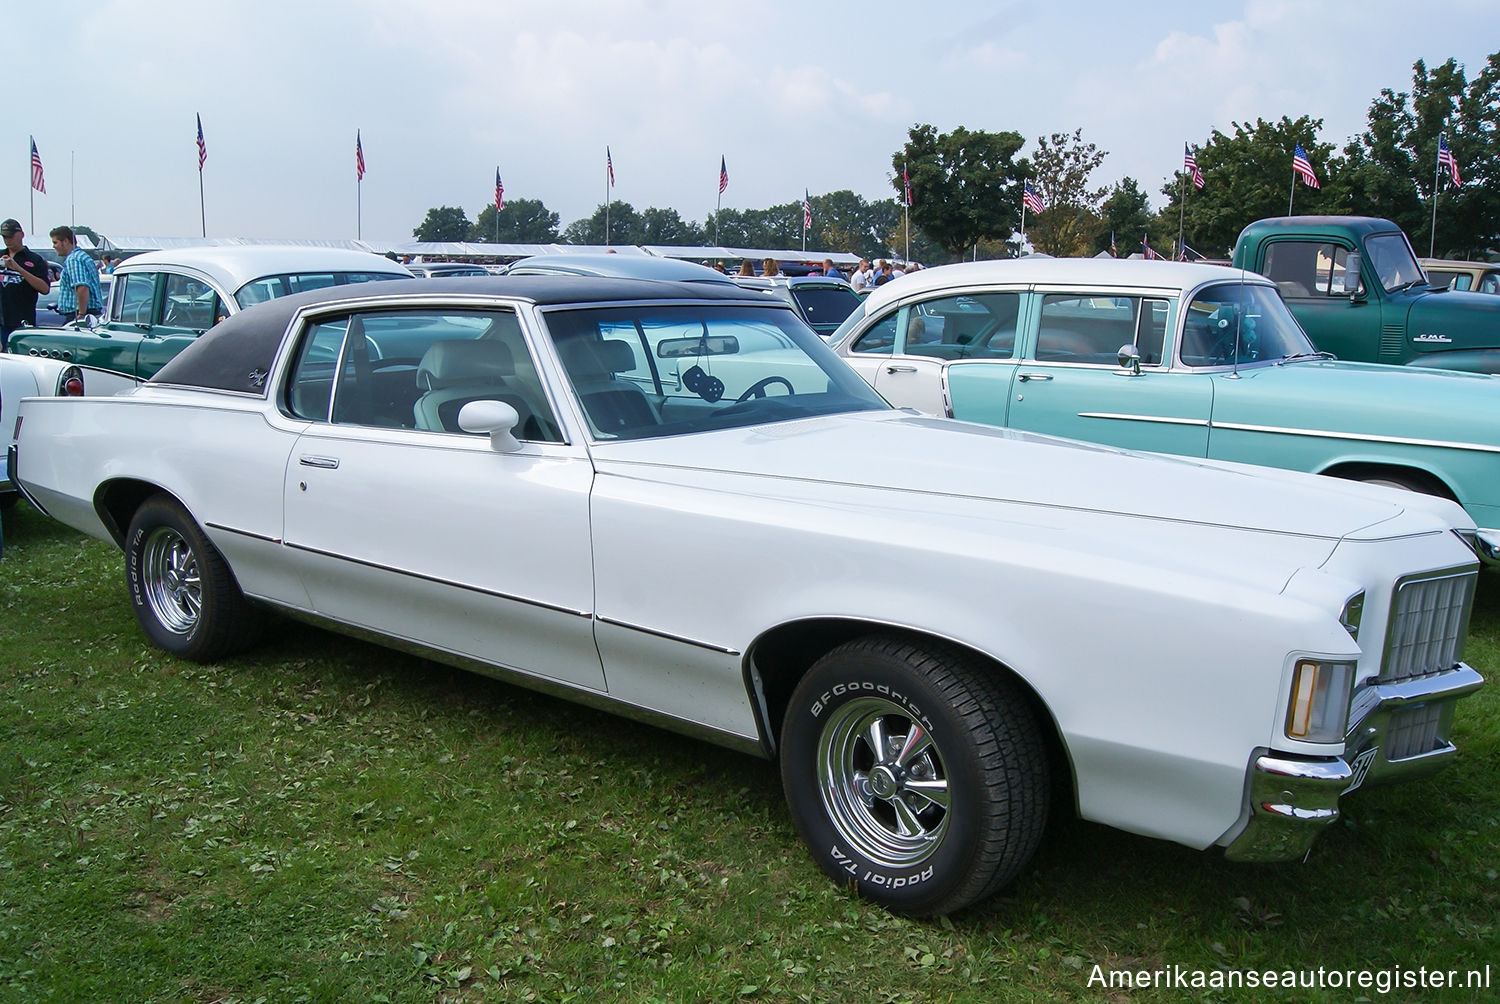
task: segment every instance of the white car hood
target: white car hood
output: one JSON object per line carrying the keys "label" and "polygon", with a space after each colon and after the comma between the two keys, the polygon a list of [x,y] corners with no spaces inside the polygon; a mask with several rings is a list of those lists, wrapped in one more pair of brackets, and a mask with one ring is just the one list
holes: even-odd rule
{"label": "white car hood", "polygon": [[[898,412],[842,415],[655,440],[593,444],[592,451],[601,472],[638,477],[668,477],[676,483],[692,483],[711,472],[799,482],[901,490],[925,495],[975,499],[1266,532],[1327,540],[1380,538],[1430,532],[1467,524],[1456,505],[1408,505],[1408,494],[1287,471],[1140,453],[1016,431]],[[636,465],[659,467],[652,476]]]}

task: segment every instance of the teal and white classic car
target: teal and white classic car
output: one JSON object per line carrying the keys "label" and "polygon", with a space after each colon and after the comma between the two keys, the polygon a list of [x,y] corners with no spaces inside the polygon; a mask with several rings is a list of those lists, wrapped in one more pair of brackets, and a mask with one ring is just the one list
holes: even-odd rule
{"label": "teal and white classic car", "polygon": [[1257,274],[1218,266],[1136,260],[1034,258],[943,266],[903,278],[874,292],[833,338],[836,350],[892,404],[932,414],[1141,450],[1279,467],[1426,492],[1459,501],[1482,528],[1500,528],[1500,379],[1487,375],[1338,361],[1315,349],[1270,282]]}

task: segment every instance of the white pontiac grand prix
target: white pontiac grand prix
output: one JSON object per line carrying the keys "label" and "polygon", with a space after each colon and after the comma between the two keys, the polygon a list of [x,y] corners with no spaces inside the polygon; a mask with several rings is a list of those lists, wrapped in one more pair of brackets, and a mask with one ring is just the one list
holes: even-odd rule
{"label": "white pontiac grand prix", "polygon": [[543,276],[387,282],[287,296],[222,322],[140,387],[117,397],[25,400],[13,468],[28,499],[58,519],[121,546],[134,610],[152,642],[187,659],[216,660],[250,643],[267,608],[779,760],[791,815],[811,854],[828,875],[894,910],[927,915],[955,910],[1005,886],[1036,851],[1055,792],[1084,818],[1249,860],[1299,858],[1361,784],[1428,774],[1450,758],[1455,705],[1483,682],[1461,659],[1477,573],[1472,520],[1447,500],[1280,471],[1156,457],[892,410],[784,305],[753,292],[695,284]]}

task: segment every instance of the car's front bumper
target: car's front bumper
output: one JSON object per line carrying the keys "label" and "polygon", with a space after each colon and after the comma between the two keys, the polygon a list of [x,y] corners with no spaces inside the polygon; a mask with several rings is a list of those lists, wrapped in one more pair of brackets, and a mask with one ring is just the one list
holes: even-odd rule
{"label": "car's front bumper", "polygon": [[1226,858],[1242,861],[1274,861],[1303,857],[1323,828],[1338,819],[1340,798],[1366,784],[1400,781],[1431,774],[1444,766],[1456,751],[1448,738],[1457,701],[1483,686],[1483,677],[1465,664],[1424,678],[1389,685],[1367,684],[1355,696],[1343,757],[1311,757],[1260,750],[1252,757],[1247,773],[1248,820],[1239,834],[1225,847]]}

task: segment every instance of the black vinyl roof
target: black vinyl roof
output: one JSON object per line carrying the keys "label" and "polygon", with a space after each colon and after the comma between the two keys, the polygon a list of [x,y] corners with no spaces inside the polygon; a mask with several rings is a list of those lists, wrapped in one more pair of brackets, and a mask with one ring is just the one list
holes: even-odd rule
{"label": "black vinyl roof", "polygon": [[358,302],[390,300],[392,305],[446,299],[472,307],[474,297],[525,301],[541,306],[684,300],[745,303],[755,306],[780,308],[784,305],[757,292],[726,283],[676,282],[560,275],[542,275],[385,280],[335,286],[267,301],[233,315],[203,334],[152,377],[150,382],[263,394],[267,391],[266,379],[294,315],[304,309]]}

